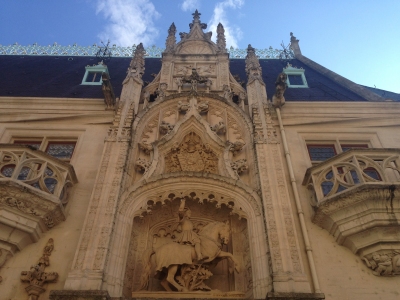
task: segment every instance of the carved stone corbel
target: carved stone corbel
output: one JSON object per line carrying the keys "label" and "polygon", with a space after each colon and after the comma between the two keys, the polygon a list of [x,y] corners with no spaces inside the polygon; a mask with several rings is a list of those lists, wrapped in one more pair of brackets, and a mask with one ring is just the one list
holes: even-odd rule
{"label": "carved stone corbel", "polygon": [[387,276],[400,275],[400,250],[394,250],[394,251],[379,253],[380,252],[375,252],[369,255],[362,257],[362,260],[366,263],[367,267],[371,268],[373,270],[372,273],[377,276]]}
{"label": "carved stone corbel", "polygon": [[178,105],[178,111],[182,113],[186,113],[189,109],[190,111],[191,106],[190,103],[185,103],[181,101],[179,101],[177,107]]}
{"label": "carved stone corbel", "polygon": [[58,273],[54,272],[44,272],[45,268],[49,265],[49,257],[54,248],[54,242],[51,237],[48,242],[43,251],[43,255],[39,260],[37,264],[31,267],[30,271],[23,271],[20,278],[22,282],[29,282],[29,286],[25,288],[29,296],[29,300],[38,300],[41,293],[42,293],[47,289],[43,288],[44,283],[56,282],[58,278]]}

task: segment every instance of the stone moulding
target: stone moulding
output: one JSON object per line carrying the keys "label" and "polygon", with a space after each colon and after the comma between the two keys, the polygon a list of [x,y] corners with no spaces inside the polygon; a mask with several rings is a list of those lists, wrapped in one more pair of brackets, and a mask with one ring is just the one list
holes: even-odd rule
{"label": "stone moulding", "polygon": [[325,161],[307,170],[303,183],[315,192],[316,198],[313,204],[315,211],[313,222],[326,230],[335,237],[337,243],[348,248],[354,253],[360,255],[364,260],[371,260],[370,256],[379,251],[379,255],[386,255],[386,252],[400,252],[400,242],[398,238],[398,221],[400,217],[400,149],[353,149]]}

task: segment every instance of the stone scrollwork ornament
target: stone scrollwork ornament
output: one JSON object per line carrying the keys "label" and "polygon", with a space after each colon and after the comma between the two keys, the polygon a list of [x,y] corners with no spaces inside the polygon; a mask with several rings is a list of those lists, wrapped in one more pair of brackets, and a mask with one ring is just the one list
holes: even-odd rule
{"label": "stone scrollwork ornament", "polygon": [[44,284],[52,282],[56,282],[58,278],[58,273],[54,272],[46,272],[44,271],[47,266],[49,266],[49,257],[54,248],[54,243],[53,239],[49,239],[49,240],[43,251],[43,255],[39,260],[37,264],[31,267],[30,271],[25,271],[21,272],[21,281],[25,282],[29,282],[29,286],[25,288],[29,296],[29,300],[38,300],[41,293],[42,293],[46,290],[43,287]]}
{"label": "stone scrollwork ornament", "polygon": [[373,270],[372,273],[377,276],[385,276],[400,275],[400,250],[396,250],[388,253],[381,253],[375,252],[368,256],[362,258],[366,265]]}

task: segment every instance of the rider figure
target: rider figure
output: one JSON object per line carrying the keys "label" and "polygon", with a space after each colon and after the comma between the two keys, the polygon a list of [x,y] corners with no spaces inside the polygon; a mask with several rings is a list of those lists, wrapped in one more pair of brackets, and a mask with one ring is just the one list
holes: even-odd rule
{"label": "rider figure", "polygon": [[185,207],[185,199],[181,199],[181,201],[178,213],[178,220],[180,224],[182,229],[182,233],[181,237],[176,241],[181,244],[185,244],[194,245],[194,246],[198,261],[202,260],[207,258],[202,256],[200,248],[200,239],[196,232],[193,231],[193,224],[191,220],[190,221],[191,215],[191,210],[187,207]]}

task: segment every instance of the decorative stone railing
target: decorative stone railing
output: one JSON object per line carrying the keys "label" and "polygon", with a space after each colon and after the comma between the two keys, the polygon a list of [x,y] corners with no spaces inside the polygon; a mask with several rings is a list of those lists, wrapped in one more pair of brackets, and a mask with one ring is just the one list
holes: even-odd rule
{"label": "decorative stone railing", "polygon": [[58,224],[65,219],[64,206],[68,201],[67,189],[78,181],[76,177],[73,167],[69,164],[40,151],[25,146],[9,144],[0,144],[0,227],[0,249],[11,254],[38,240],[43,233]]}
{"label": "decorative stone railing", "polygon": [[[30,45],[20,45],[16,43],[12,45],[0,45],[0,55],[26,55],[39,56],[43,55],[48,56],[96,56],[97,53],[102,46],[97,45],[95,44],[91,46],[80,46],[76,44],[65,46],[60,45],[56,43],[52,45],[40,45],[36,44]],[[270,48],[256,49],[256,55],[261,59],[290,59],[294,58],[294,54],[292,50],[282,49],[276,49],[269,47]],[[130,47],[124,47],[113,45],[108,48],[110,52],[111,57],[131,57],[136,48],[136,44]],[[165,49],[155,46],[145,47],[145,57],[154,58],[160,58]],[[236,49],[232,47],[227,49],[231,59],[244,59],[247,54],[247,49]]]}
{"label": "decorative stone railing", "polygon": [[[374,253],[376,259],[381,254],[384,258],[400,251],[399,227],[400,221],[400,149],[352,149],[329,159],[308,169],[302,184],[313,190],[315,198],[312,204],[315,210],[313,221],[334,236],[338,244],[346,246],[354,253],[361,256],[365,262],[372,262]],[[375,275],[395,275],[379,273],[375,270]]]}

